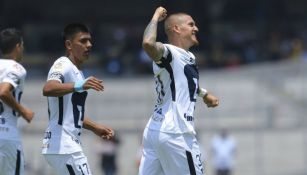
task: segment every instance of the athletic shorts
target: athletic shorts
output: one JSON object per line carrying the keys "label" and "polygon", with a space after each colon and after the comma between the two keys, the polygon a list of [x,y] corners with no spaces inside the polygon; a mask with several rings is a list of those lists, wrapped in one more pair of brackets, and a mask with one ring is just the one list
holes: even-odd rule
{"label": "athletic shorts", "polygon": [[144,131],[143,140],[143,148],[141,161],[139,169],[139,175],[200,175],[204,174],[203,159],[199,147],[197,140],[193,134],[175,134],[165,133],[153,130],[147,129],[147,127]]}
{"label": "athletic shorts", "polygon": [[24,159],[23,155],[22,146],[21,142],[17,141],[4,140],[0,139],[0,174],[3,175],[23,175],[24,173]]}
{"label": "athletic shorts", "polygon": [[83,153],[81,152],[75,152],[77,153],[67,154],[43,154],[49,165],[55,170],[58,175],[92,175],[90,169],[87,159]]}

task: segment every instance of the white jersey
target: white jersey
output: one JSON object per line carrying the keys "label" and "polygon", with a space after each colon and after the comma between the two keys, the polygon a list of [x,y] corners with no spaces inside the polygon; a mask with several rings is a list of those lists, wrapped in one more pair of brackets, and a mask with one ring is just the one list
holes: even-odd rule
{"label": "white jersey", "polygon": [[[82,151],[80,140],[80,135],[81,135],[84,117],[85,106],[85,102],[87,95],[87,91],[81,92],[75,92],[67,94],[61,97],[48,97],[48,103],[49,123],[45,133],[45,136],[43,142],[43,147],[42,154],[69,154]],[[51,80],[55,80],[63,83],[74,82],[84,80],[84,76],[82,72],[73,64],[69,58],[65,57],[61,57],[55,61],[49,72],[47,81]]]}
{"label": "white jersey", "polygon": [[147,125],[148,129],[157,130],[168,133],[188,133],[195,134],[194,125],[194,115],[193,117],[198,89],[198,82],[199,76],[197,67],[195,61],[195,56],[190,52],[170,44],[164,44],[164,53],[159,63],[153,63],[153,68],[156,84],[157,100],[154,111]]}
{"label": "white jersey", "polygon": [[[18,103],[20,101],[24,86],[24,82],[26,75],[26,71],[22,65],[13,60],[5,59],[0,59],[0,83],[4,82],[9,83],[13,86],[14,90],[12,91],[11,92]],[[0,99],[0,139],[10,140],[15,141],[20,141],[19,131],[18,130],[17,125],[17,121],[19,114],[9,106],[2,101]]]}

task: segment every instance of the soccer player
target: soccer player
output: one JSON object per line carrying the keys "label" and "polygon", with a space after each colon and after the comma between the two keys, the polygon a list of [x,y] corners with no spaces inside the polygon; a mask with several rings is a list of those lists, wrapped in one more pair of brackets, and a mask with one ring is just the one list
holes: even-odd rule
{"label": "soccer player", "polygon": [[101,80],[92,76],[87,78],[85,78],[81,70],[81,67],[84,62],[89,59],[89,55],[92,47],[90,30],[84,24],[72,23],[74,24],[69,24],[64,28],[63,37],[66,50],[66,56],[61,57],[56,60],[49,71],[47,81],[43,89],[43,95],[48,97],[49,124],[44,136],[42,153],[47,161],[54,169],[58,175],[91,175],[91,173],[86,156],[83,153],[80,141],[80,136],[83,128],[88,129],[104,139],[111,139],[114,135],[114,131],[107,127],[93,122],[88,117],[84,115],[85,109],[85,102],[87,95],[87,90],[92,89],[98,91],[103,91],[104,87]]}
{"label": "soccer player", "polygon": [[158,23],[166,18],[167,14],[166,8],[158,7],[145,30],[143,38],[143,48],[154,61],[153,66],[154,75],[156,84],[157,100],[154,111],[144,131],[143,140],[143,150],[141,162],[139,170],[139,175],[198,175],[203,174],[203,168],[200,150],[195,134],[194,125],[194,111],[197,95],[200,96],[208,107],[216,107],[219,103],[218,99],[206,90],[200,87],[198,82],[199,78],[197,67],[195,63],[195,56],[189,50],[193,45],[198,45],[198,41],[196,35],[198,29],[194,21],[190,15],[183,13],[178,13],[170,15],[165,21],[164,25],[166,34],[170,44],[163,44],[156,41]]}
{"label": "soccer player", "polygon": [[23,91],[26,74],[26,70],[22,65],[18,63],[22,59],[24,47],[23,44],[23,40],[21,32],[13,28],[5,29],[0,32],[0,48],[3,56],[0,59],[0,175],[20,175],[24,174],[24,162],[22,146],[17,125],[17,120],[19,116],[23,117],[26,121],[30,123],[34,116],[33,111],[20,104],[20,101]]}

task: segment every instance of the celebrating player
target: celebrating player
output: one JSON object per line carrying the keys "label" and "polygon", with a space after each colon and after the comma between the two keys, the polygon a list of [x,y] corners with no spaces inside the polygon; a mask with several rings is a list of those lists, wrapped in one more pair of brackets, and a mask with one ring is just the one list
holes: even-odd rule
{"label": "celebrating player", "polygon": [[20,104],[21,95],[23,94],[24,83],[26,75],[26,71],[22,65],[18,63],[21,59],[23,55],[24,46],[23,45],[23,39],[20,31],[12,28],[8,28],[10,29],[5,29],[0,32],[0,48],[3,55],[3,58],[0,59],[0,170],[2,175],[20,175],[24,174],[24,162],[22,146],[19,134],[17,127],[17,120],[20,114],[26,121],[30,123],[34,116],[34,113],[29,109]]}
{"label": "celebrating player", "polygon": [[198,41],[196,35],[198,29],[194,21],[190,15],[183,13],[178,13],[170,15],[165,21],[164,25],[166,34],[170,44],[164,44],[156,42],[158,22],[162,21],[167,17],[167,12],[165,8],[159,6],[156,10],[150,22],[145,30],[143,38],[143,48],[152,59],[154,61],[153,66],[154,75],[156,83],[157,99],[154,111],[144,131],[143,140],[143,150],[141,162],[139,170],[139,175],[155,175],[159,174],[170,175],[198,175],[203,174],[203,168],[201,156],[198,143],[195,136],[194,123],[194,111],[197,95],[202,98],[205,104],[209,107],[216,107],[219,103],[218,99],[205,89],[199,87],[199,77],[194,55],[189,50],[193,45],[198,45]]}
{"label": "celebrating player", "polygon": [[80,138],[82,128],[90,130],[100,137],[106,139],[111,139],[114,135],[114,131],[108,127],[94,123],[88,117],[84,115],[85,109],[85,102],[87,95],[87,91],[85,90],[93,89],[97,91],[103,91],[104,87],[101,80],[94,77],[85,78],[81,70],[80,69],[82,64],[89,59],[89,55],[92,47],[91,36],[88,28],[82,24],[70,24],[65,27],[63,34],[63,37],[67,55],[59,58],[55,61],[49,72],[47,81],[43,89],[43,95],[48,97],[49,124],[46,130],[43,142],[43,148],[42,153],[47,161],[59,175],[91,175],[91,173],[86,156],[84,155],[81,147]]}

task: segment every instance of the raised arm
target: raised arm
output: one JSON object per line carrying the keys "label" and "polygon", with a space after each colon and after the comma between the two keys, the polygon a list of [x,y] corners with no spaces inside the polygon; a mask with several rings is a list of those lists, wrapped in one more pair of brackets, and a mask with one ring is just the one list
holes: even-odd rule
{"label": "raised arm", "polygon": [[164,49],[163,44],[159,42],[156,41],[157,35],[157,30],[158,22],[162,21],[166,18],[167,14],[167,13],[166,9],[162,7],[158,7],[155,12],[150,22],[147,26],[144,32],[142,45],[147,54],[149,55],[151,59],[152,59],[156,62],[158,62],[163,55]]}

